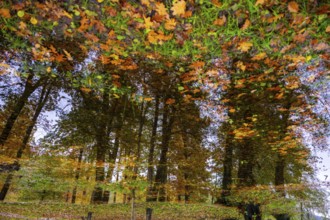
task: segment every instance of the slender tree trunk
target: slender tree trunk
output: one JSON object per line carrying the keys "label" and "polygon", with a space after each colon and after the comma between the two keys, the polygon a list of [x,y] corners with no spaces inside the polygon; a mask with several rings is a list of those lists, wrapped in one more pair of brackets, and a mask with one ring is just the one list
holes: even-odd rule
{"label": "slender tree trunk", "polygon": [[[285,197],[285,175],[286,161],[285,156],[281,155],[278,151],[277,155],[277,159],[275,167],[275,183],[276,191],[279,192],[282,197]],[[287,102],[284,108],[288,109],[288,111],[282,114],[281,117],[282,117],[281,124],[281,132],[279,138],[282,139],[286,136],[287,130],[287,128],[289,124],[290,111],[289,111],[291,107],[291,102],[290,97],[293,94],[289,94],[291,95],[288,95]],[[290,216],[288,214],[284,213],[280,213],[273,216],[278,220],[290,220]]]}
{"label": "slender tree trunk", "polygon": [[[101,101],[93,95],[93,97],[97,102],[101,108],[101,110],[95,109],[100,112],[97,118],[96,131],[95,137],[96,143],[96,177],[95,175],[96,185],[92,194],[91,203],[98,204],[104,204],[108,203],[109,198],[110,194],[108,191],[104,191],[100,185],[100,184],[104,182],[106,177],[105,166],[105,156],[109,148],[108,132],[110,132],[109,123],[110,118],[112,118],[115,116],[109,117],[109,89],[107,86],[103,93]],[[105,77],[105,84],[108,84],[108,79],[109,78]],[[94,108],[98,106],[90,106]],[[89,105],[92,104],[93,103],[88,103]],[[115,109],[115,106],[112,107]]]}
{"label": "slender tree trunk", "polygon": [[18,100],[11,114],[8,119],[0,136],[0,146],[3,146],[7,140],[10,134],[16,120],[31,94],[34,92],[39,85],[41,81],[41,78],[34,86],[32,81],[34,76],[34,73],[30,72],[26,81],[24,90],[22,94]]}
{"label": "slender tree trunk", "polygon": [[164,202],[166,200],[166,196],[165,185],[167,181],[167,167],[168,169],[167,160],[167,153],[169,148],[169,144],[171,136],[171,131],[174,118],[173,115],[170,115],[170,106],[165,103],[166,99],[164,99],[164,107],[162,123],[163,123],[162,128],[162,139],[160,157],[156,173],[155,182],[158,192],[159,196],[158,201]]}
{"label": "slender tree trunk", "polygon": [[[230,204],[227,198],[230,194],[230,187],[232,183],[232,178],[233,158],[233,147],[234,149],[233,143],[226,141],[225,146],[224,158],[223,163],[223,173],[222,188],[221,197],[217,199],[216,203],[219,204],[221,204],[229,206]],[[226,138],[227,140],[229,139],[227,138]]]}
{"label": "slender tree trunk", "polygon": [[182,134],[181,132],[181,134],[183,142],[183,149],[184,163],[181,168],[182,172],[183,170],[184,186],[184,199],[185,203],[188,203],[190,198],[190,192],[189,175],[189,171],[190,171],[189,167],[188,160],[190,156],[189,147],[189,143],[187,134],[183,123],[181,123]]}
{"label": "slender tree trunk", "polygon": [[148,189],[147,197],[146,201],[148,202],[157,200],[157,195],[155,195],[155,192],[153,188],[154,170],[154,152],[156,144],[157,130],[158,123],[159,109],[159,97],[160,96],[156,95],[155,100],[155,110],[153,124],[152,128],[152,132],[150,141],[150,145],[148,158],[148,162],[147,179],[149,184]]}
{"label": "slender tree trunk", "polygon": [[[22,157],[23,151],[24,151],[31,136],[33,129],[42,110],[44,106],[48,99],[49,95],[51,91],[51,87],[47,87],[47,85],[45,85],[42,90],[41,93],[36,109],[31,122],[29,126],[27,128],[21,145],[17,152],[16,157],[16,159],[20,159]],[[4,200],[10,187],[11,182],[13,177],[13,171],[10,171],[10,172],[6,178],[5,183],[2,188],[0,194],[0,201]],[[19,170],[20,169],[20,165],[18,161],[17,162],[17,170]]]}
{"label": "slender tree trunk", "polygon": [[[83,153],[83,148],[80,148],[79,152],[78,161],[78,166],[76,172],[75,177],[76,183],[79,179],[80,175],[81,165]],[[77,185],[75,185],[72,193],[72,198],[71,203],[74,204],[75,204],[76,200],[77,189]]]}

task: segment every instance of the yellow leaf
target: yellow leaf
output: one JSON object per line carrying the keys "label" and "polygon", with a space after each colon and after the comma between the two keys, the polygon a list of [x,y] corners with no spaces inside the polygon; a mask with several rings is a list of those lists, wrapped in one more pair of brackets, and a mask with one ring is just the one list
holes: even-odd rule
{"label": "yellow leaf", "polygon": [[147,29],[151,29],[149,28],[153,26],[153,22],[152,22],[150,17],[146,17],[148,18],[144,17],[145,24],[145,28]]}
{"label": "yellow leaf", "polygon": [[252,58],[253,61],[257,60],[261,60],[265,58],[267,57],[265,56],[267,56],[265,52],[262,52],[256,55]]}
{"label": "yellow leaf", "polygon": [[8,18],[12,17],[11,16],[10,13],[10,10],[5,8],[1,8],[0,11],[0,13],[1,17]]}
{"label": "yellow leaf", "polygon": [[167,9],[165,7],[163,3],[157,2],[156,5],[156,10],[158,14],[162,16],[166,16],[168,13],[167,14]]}
{"label": "yellow leaf", "polygon": [[69,52],[68,53],[65,49],[63,50],[66,56],[69,61],[72,61],[73,59],[70,53]]}
{"label": "yellow leaf", "polygon": [[105,0],[97,0],[99,4],[100,3],[101,3]]}
{"label": "yellow leaf", "polygon": [[327,25],[326,32],[327,33],[329,33],[330,31],[330,24],[328,27]]}
{"label": "yellow leaf", "polygon": [[288,10],[292,13],[297,13],[299,9],[299,5],[294,1],[292,1],[288,3]]}
{"label": "yellow leaf", "polygon": [[265,2],[265,0],[257,0],[255,4],[256,6],[260,4],[261,5],[263,5]]}
{"label": "yellow leaf", "polygon": [[166,19],[165,25],[165,29],[168,30],[174,30],[176,27],[176,20],[174,19],[168,19],[167,21]]}
{"label": "yellow leaf", "polygon": [[171,9],[173,11],[173,15],[182,16],[185,14],[186,6],[186,2],[183,0],[176,0],[176,2],[175,0]]}
{"label": "yellow leaf", "polygon": [[90,88],[82,87],[81,86],[80,90],[85,93],[87,93],[91,92],[91,89]]}
{"label": "yellow leaf", "polygon": [[38,21],[36,18],[32,17],[31,16],[30,22],[31,24],[35,25],[39,22]]}
{"label": "yellow leaf", "polygon": [[214,25],[223,26],[226,22],[226,16],[223,15],[221,18],[217,19],[213,22]]}
{"label": "yellow leaf", "polygon": [[246,69],[246,67],[242,61],[238,61],[236,65],[238,65],[236,66],[244,72]]}
{"label": "yellow leaf", "polygon": [[146,5],[148,8],[150,5],[150,1],[148,0],[141,0],[141,4]]}
{"label": "yellow leaf", "polygon": [[241,42],[240,42],[238,46],[238,49],[243,52],[245,52],[249,51],[249,49],[254,45],[250,42],[245,41]]}
{"label": "yellow leaf", "polygon": [[153,98],[151,97],[146,97],[145,96],[144,101],[148,102],[153,100]]}
{"label": "yellow leaf", "polygon": [[46,69],[47,73],[50,73],[51,71],[51,67],[49,67]]}

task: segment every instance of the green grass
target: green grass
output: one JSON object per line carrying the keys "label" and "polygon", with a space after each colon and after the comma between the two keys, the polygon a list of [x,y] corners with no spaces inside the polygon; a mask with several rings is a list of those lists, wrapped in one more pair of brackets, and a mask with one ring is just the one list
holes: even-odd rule
{"label": "green grass", "polygon": [[[9,219],[48,219],[81,219],[82,216],[87,216],[87,212],[93,212],[92,217],[93,220],[123,220],[130,219],[131,211],[131,205],[129,204],[90,205],[78,205],[59,203],[0,203],[0,219],[8,220]],[[154,220],[184,220],[197,219],[201,220],[212,219],[222,219],[232,217],[240,218],[237,209],[214,205],[198,204],[161,203],[136,203],[136,219],[139,220],[145,219],[146,208],[149,207],[153,209],[152,218]]]}

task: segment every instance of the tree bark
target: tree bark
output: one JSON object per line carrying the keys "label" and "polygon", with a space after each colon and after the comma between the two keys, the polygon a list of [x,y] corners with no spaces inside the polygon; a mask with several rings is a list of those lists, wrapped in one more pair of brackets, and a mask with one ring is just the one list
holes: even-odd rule
{"label": "tree bark", "polygon": [[154,152],[156,144],[157,130],[158,125],[159,107],[159,97],[160,96],[156,95],[155,100],[155,110],[153,124],[152,128],[152,132],[150,140],[150,145],[148,159],[147,182],[148,181],[149,184],[148,189],[146,201],[149,202],[158,200],[157,199],[157,194],[156,196],[153,188],[154,170]]}
{"label": "tree bark", "polygon": [[166,196],[165,185],[167,181],[167,167],[168,169],[167,160],[167,153],[169,148],[169,144],[171,136],[171,131],[174,118],[171,114],[169,105],[166,104],[166,99],[164,99],[164,107],[162,123],[162,139],[160,157],[159,162],[157,168],[155,180],[155,184],[157,188],[159,196],[157,200],[163,202],[166,200]]}
{"label": "tree bark", "polygon": [[32,81],[35,73],[31,72],[30,72],[26,81],[25,85],[24,90],[17,102],[11,114],[8,119],[0,136],[0,146],[3,146],[7,140],[10,134],[15,122],[29,98],[32,93],[38,88],[42,80],[43,79],[39,79],[34,85]]}
{"label": "tree bark", "polygon": [[[48,99],[49,95],[51,91],[51,86],[47,88],[47,85],[45,85],[42,90],[40,95],[36,109],[31,122],[29,126],[27,128],[21,145],[17,152],[16,157],[16,159],[20,159],[22,157],[23,151],[24,151],[31,136],[33,129],[42,110],[44,106]],[[10,172],[6,178],[5,183],[2,188],[0,194],[0,201],[4,200],[7,194],[10,187],[11,182],[13,178],[13,171],[10,171]],[[20,165],[18,161],[17,162],[17,172],[20,168]]]}
{"label": "tree bark", "polygon": [[[81,165],[83,153],[83,148],[80,148],[79,152],[78,161],[78,166],[76,172],[75,177],[76,183],[79,179],[80,175]],[[74,204],[75,204],[76,201],[77,187],[75,184],[72,194],[72,198],[71,203]]]}

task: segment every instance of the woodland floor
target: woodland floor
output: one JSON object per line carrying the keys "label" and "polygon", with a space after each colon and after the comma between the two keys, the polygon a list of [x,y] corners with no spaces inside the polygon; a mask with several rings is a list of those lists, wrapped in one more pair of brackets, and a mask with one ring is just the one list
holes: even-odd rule
{"label": "woodland floor", "polygon": [[[90,205],[77,205],[58,203],[0,203],[0,220],[7,220],[21,219],[32,220],[51,220],[74,219],[82,219],[83,216],[87,216],[87,212],[93,212],[92,217],[93,220],[129,220],[131,215],[131,205],[129,204]],[[163,203],[136,203],[136,220],[146,219],[146,207],[150,207],[153,209],[152,220],[194,220],[192,219],[201,220],[221,219],[231,217],[239,217],[237,209],[214,205],[198,204],[193,204]]]}

